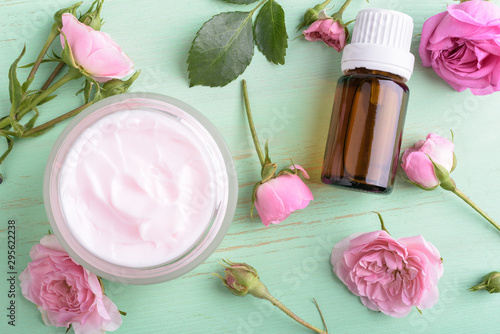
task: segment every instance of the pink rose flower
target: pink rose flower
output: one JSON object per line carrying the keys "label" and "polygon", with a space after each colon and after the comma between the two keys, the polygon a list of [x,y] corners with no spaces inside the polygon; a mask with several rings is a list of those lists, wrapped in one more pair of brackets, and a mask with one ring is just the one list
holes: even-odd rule
{"label": "pink rose flower", "polygon": [[121,324],[121,317],[119,311],[113,302],[103,294],[100,283],[96,275],[90,272],[72,260],[59,243],[54,235],[47,235],[40,240],[40,244],[34,245],[29,255],[33,260],[19,276],[22,293],[26,299],[36,304],[42,316],[44,323],[48,326],[67,327],[71,325],[76,333],[102,333],[106,331],[115,331]]}
{"label": "pink rose flower", "polygon": [[449,5],[446,11],[431,17],[423,25],[419,50],[423,66],[431,66],[438,75],[459,92],[469,88],[474,95],[485,95],[500,90],[500,8],[493,3],[488,1],[473,0],[461,3]]}
{"label": "pink rose flower", "polygon": [[438,250],[421,236],[402,238],[395,240],[386,231],[376,231],[368,233],[352,235],[338,242],[334,247],[331,258],[334,272],[350,291],[361,298],[362,303],[368,308],[397,318],[406,317],[414,306],[420,309],[426,309],[431,307],[438,301],[439,295],[437,284],[443,273],[442,261]]}
{"label": "pink rose flower", "polygon": [[453,171],[454,161],[454,144],[450,141],[430,132],[425,140],[420,140],[416,142],[414,146],[405,150],[402,159],[402,168],[411,181],[425,188],[433,188],[441,184],[435,174],[434,167],[431,160],[445,168],[449,172]]}
{"label": "pink rose flower", "polygon": [[329,18],[327,19],[318,19],[306,30],[303,33],[307,41],[316,41],[320,40],[329,46],[334,48],[339,52],[341,52],[345,46],[348,35],[348,32],[346,28],[342,26],[340,22]]}
{"label": "pink rose flower", "polygon": [[[306,208],[310,201],[314,199],[311,191],[298,175],[288,174],[283,174],[262,184],[257,188],[255,204],[256,209],[264,225],[268,226],[271,224],[278,224],[283,221],[295,210]],[[296,168],[302,171],[303,175],[307,178],[309,177],[305,170],[300,165],[295,165]]]}
{"label": "pink rose flower", "polygon": [[132,73],[134,66],[133,62],[121,49],[109,35],[103,32],[97,31],[86,25],[78,21],[76,17],[68,13],[62,14],[61,44],[62,42],[63,49],[65,45],[65,37],[71,49],[75,62],[79,66],[90,76],[95,80],[99,82],[106,82],[114,78],[120,79]]}

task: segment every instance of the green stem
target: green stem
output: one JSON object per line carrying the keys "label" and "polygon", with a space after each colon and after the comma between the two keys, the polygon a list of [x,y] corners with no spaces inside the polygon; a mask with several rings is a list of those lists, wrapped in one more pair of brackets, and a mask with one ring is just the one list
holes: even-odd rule
{"label": "green stem", "polygon": [[327,332],[308,323],[296,315],[278,300],[270,294],[268,293],[264,298],[271,302],[273,305],[277,307],[290,317],[305,327],[314,331],[321,334],[327,334]]}
{"label": "green stem", "polygon": [[[24,115],[30,111],[35,107],[42,101],[51,94],[59,88],[65,84],[70,81],[81,77],[83,75],[76,69],[70,68],[68,72],[51,86],[42,92],[33,100],[29,106],[24,109],[19,111],[16,116],[19,121]],[[0,128],[2,128],[1,125],[0,123]]]}
{"label": "green stem", "polygon": [[32,102],[28,108],[37,106],[38,104],[39,103],[59,88],[68,82],[74,79],[80,78],[82,75],[77,69],[71,68],[70,68],[68,72],[51,86],[45,90],[38,96]]}
{"label": "green stem", "polygon": [[385,231],[386,232],[390,235],[389,231],[386,228],[382,217],[380,213],[375,211],[372,211],[377,214],[379,218],[381,226],[381,230]]}
{"label": "green stem", "polygon": [[328,330],[325,319],[324,318],[321,310],[319,306],[319,305],[315,299],[314,297],[313,300],[317,308],[319,313],[322,320],[323,326],[325,327],[325,331],[328,332]]}
{"label": "green stem", "polygon": [[36,133],[44,130],[58,123],[74,116],[80,113],[80,112],[88,107],[94,103],[91,101],[75,109],[52,120],[42,124],[28,131],[24,132],[23,137],[28,137]]}
{"label": "green stem", "polygon": [[258,137],[255,128],[254,124],[251,110],[249,100],[246,82],[245,80],[242,81],[243,85],[243,92],[246,112],[250,129],[252,137],[259,159],[261,166],[264,167],[265,162],[265,158],[259,143]]}
{"label": "green stem", "polygon": [[60,62],[56,67],[42,87],[41,90],[45,90],[48,88],[55,78],[66,64],[62,62]]}
{"label": "green stem", "polygon": [[323,8],[327,6],[332,0],[327,0],[322,3],[321,4],[321,5]]}
{"label": "green stem", "polygon": [[346,9],[349,4],[350,4],[351,0],[346,0],[344,4],[342,6],[337,13],[335,13],[336,16],[337,14],[339,18],[342,18],[342,15],[343,13]]}
{"label": "green stem", "polygon": [[464,194],[459,190],[455,187],[455,188],[451,190],[451,191],[463,200],[468,204],[482,216],[492,225],[498,230],[500,231],[500,225],[497,223],[488,215],[473,202]]}
{"label": "green stem", "polygon": [[52,27],[51,31],[35,62],[27,79],[28,80],[35,76],[35,74],[39,67],[45,55],[53,41],[54,41],[59,34],[59,30],[56,24],[55,23]]}
{"label": "green stem", "polygon": [[[67,74],[62,77],[50,87],[42,92],[37,98],[32,101],[30,105],[23,109],[17,112],[15,116],[18,121],[25,115],[29,112],[35,107],[44,99],[63,85],[71,80],[76,79],[82,76],[82,75],[77,69],[71,68],[70,69]],[[10,126],[10,117],[5,117],[0,122],[0,130]]]}

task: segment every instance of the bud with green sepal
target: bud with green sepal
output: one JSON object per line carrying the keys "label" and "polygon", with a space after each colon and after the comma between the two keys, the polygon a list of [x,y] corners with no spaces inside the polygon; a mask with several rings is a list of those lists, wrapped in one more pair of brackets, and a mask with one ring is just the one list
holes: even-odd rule
{"label": "bud with green sepal", "polygon": [[56,12],[54,15],[55,26],[60,29],[62,28],[62,15],[68,13],[74,15],[72,16],[76,16],[76,12],[82,3],[83,2],[78,2],[71,6],[66,8],[64,8]]}
{"label": "bud with green sepal", "polygon": [[223,284],[228,288],[228,290],[236,296],[245,296],[249,293],[259,298],[266,289],[262,282],[259,280],[259,276],[256,269],[245,263],[234,263],[228,260],[223,260],[224,263],[220,263],[225,267],[225,278],[217,274],[212,274],[222,279]]}
{"label": "bud with green sepal", "polygon": [[266,182],[275,177],[276,177],[277,164],[271,162],[269,155],[268,141],[266,141],[265,146],[265,156],[263,165],[261,171],[262,183]]}
{"label": "bud with green sepal", "polygon": [[[454,181],[450,176],[450,174],[446,169],[446,168],[441,165],[434,162],[432,158],[428,155],[428,156],[432,163],[434,168],[434,172],[436,176],[440,183],[439,186],[440,186],[444,189],[452,192],[456,189],[456,185]],[[454,159],[454,165],[456,168],[456,159]]]}
{"label": "bud with green sepal", "polygon": [[305,12],[304,17],[302,22],[297,28],[298,31],[318,20],[318,14],[325,9],[327,5],[331,2],[331,0],[327,0],[322,3],[318,4],[312,8],[310,8]]}
{"label": "bud with green sepal", "polygon": [[469,287],[469,291],[487,290],[490,293],[500,293],[500,272],[494,271],[483,277],[483,281],[479,284],[470,288]]}
{"label": "bud with green sepal", "polygon": [[409,182],[425,190],[435,190],[438,186],[455,194],[468,204],[482,216],[493,226],[500,231],[500,225],[496,222],[482,210],[457,188],[455,181],[450,177],[450,173],[455,170],[457,163],[457,159],[454,150],[454,146],[453,142],[430,132],[425,140],[420,140],[416,142],[414,146],[407,149],[403,153],[401,166],[409,180]]}
{"label": "bud with green sepal", "polygon": [[64,47],[61,53],[61,60],[72,68],[76,69],[82,73],[84,75],[89,77],[90,75],[84,72],[83,68],[80,67],[76,62],[72,51],[70,46],[69,45],[65,34],[63,32],[62,34],[64,38]]}
{"label": "bud with green sepal", "polygon": [[[249,294],[257,298],[266,300],[270,302],[290,317],[302,325],[320,334],[327,334],[326,325],[324,331],[304,321],[296,315],[273,296],[270,293],[265,285],[260,280],[257,270],[253,267],[245,263],[234,263],[228,260],[223,260],[224,263],[220,263],[225,267],[223,278],[220,274],[213,273],[214,276],[219,277],[231,293],[237,296],[243,297]],[[324,320],[318,306],[318,309],[324,324]]]}
{"label": "bud with green sepal", "polygon": [[92,3],[92,4],[88,11],[82,15],[79,19],[79,21],[83,23],[97,31],[100,31],[103,21],[100,16],[101,11],[104,0],[97,0]]}
{"label": "bud with green sepal", "polygon": [[98,99],[94,101],[103,99],[112,96],[120,94],[127,93],[134,81],[138,78],[140,74],[140,70],[136,71],[128,80],[114,79],[110,80],[103,84],[101,88],[96,97]]}
{"label": "bud with green sepal", "polygon": [[256,132],[250,107],[247,88],[245,79],[243,82],[243,92],[246,112],[252,137],[261,167],[261,181],[255,183],[252,190],[251,216],[253,219],[253,209],[255,206],[264,225],[277,224],[286,219],[293,211],[305,208],[313,198],[311,191],[297,175],[301,173],[308,179],[308,175],[300,165],[293,165],[282,170],[276,175],[277,164],[272,162],[269,155],[268,141],[265,145],[265,155],[262,151]]}

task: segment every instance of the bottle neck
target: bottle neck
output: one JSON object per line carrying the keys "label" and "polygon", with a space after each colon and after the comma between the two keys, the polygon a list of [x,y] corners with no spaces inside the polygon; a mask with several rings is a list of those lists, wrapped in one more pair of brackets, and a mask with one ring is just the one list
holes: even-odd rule
{"label": "bottle neck", "polygon": [[377,70],[373,70],[361,67],[358,68],[350,69],[344,72],[344,75],[362,74],[371,75],[375,75],[382,76],[390,78],[390,79],[398,82],[405,83],[407,80],[401,76],[388,72]]}

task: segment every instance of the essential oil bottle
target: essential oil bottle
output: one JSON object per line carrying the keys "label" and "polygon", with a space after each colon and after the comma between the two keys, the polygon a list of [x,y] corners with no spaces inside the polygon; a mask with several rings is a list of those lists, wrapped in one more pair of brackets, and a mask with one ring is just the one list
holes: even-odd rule
{"label": "essential oil bottle", "polygon": [[409,51],[413,32],[413,21],[410,16],[396,11],[379,9],[366,9],[360,11],[356,17],[351,43],[344,48],[341,65],[344,76],[340,77],[337,83],[321,178],[323,183],[376,193],[388,193],[392,190],[398,163],[409,90],[405,83],[413,73],[414,57]]}

